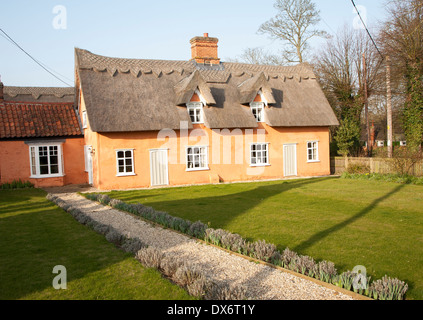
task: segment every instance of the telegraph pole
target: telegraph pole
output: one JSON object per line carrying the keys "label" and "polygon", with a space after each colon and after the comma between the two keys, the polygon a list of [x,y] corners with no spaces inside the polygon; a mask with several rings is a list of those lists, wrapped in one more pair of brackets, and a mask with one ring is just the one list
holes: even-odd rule
{"label": "telegraph pole", "polygon": [[366,123],[367,143],[367,156],[370,157],[371,155],[370,136],[370,127],[369,123],[368,106],[368,101],[367,82],[367,69],[366,62],[365,53],[362,54],[363,58],[363,62],[364,84],[364,99],[365,115]]}
{"label": "telegraph pole", "polygon": [[388,154],[388,158],[392,158],[393,153],[392,130],[392,117],[391,86],[391,81],[390,77],[391,73],[390,58],[389,56],[386,56],[386,74],[387,96],[387,134]]}

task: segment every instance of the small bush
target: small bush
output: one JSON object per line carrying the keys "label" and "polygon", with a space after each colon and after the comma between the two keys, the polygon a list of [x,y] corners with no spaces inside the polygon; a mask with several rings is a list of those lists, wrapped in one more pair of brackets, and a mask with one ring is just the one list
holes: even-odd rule
{"label": "small bush", "polygon": [[291,261],[294,261],[290,263],[293,265],[293,271],[295,271],[304,275],[309,275],[307,276],[313,277],[315,276],[318,270],[318,265],[314,260],[314,259],[308,256],[299,255],[301,256],[297,256]]}
{"label": "small bush", "polygon": [[165,256],[164,256],[161,261],[160,265],[160,269],[164,275],[170,278],[172,278],[177,270],[179,268],[184,264],[182,260],[173,257]]}
{"label": "small bush", "polygon": [[221,244],[221,240],[228,232],[222,229],[218,229],[208,228],[205,231],[205,238],[204,236],[205,241],[206,241],[218,246]]}
{"label": "small bush", "polygon": [[125,237],[117,231],[111,228],[110,228],[106,235],[106,240],[116,245],[116,246],[120,246],[125,241]]}
{"label": "small bush", "polygon": [[408,285],[404,282],[396,278],[391,278],[385,275],[382,279],[372,282],[369,289],[369,295],[375,299],[384,300],[403,300],[408,289]]}
{"label": "small bush", "polygon": [[350,162],[348,165],[347,170],[348,173],[353,174],[363,174],[370,173],[370,166],[365,163]]}
{"label": "small bush", "polygon": [[109,196],[104,194],[100,194],[99,196],[98,194],[97,201],[98,201],[103,204],[106,205],[108,205],[111,200]]}
{"label": "small bush", "polygon": [[23,181],[20,179],[16,180],[13,180],[13,181],[9,183],[5,183],[0,185],[0,189],[5,189],[3,190],[10,189],[29,188],[33,188],[34,186],[31,182],[27,181]]}
{"label": "small bush", "polygon": [[98,197],[99,195],[95,193],[88,193],[83,195],[85,196],[85,197],[90,200],[94,201],[98,201]]}
{"label": "small bush", "polygon": [[140,250],[147,247],[140,239],[136,238],[131,238],[125,240],[121,247],[125,252],[129,252],[135,254]]}
{"label": "small bush", "polygon": [[178,268],[174,274],[172,278],[175,282],[182,286],[186,286],[190,285],[196,280],[202,277],[202,274],[200,270],[194,266],[190,264],[185,263]]}
{"label": "small bush", "polygon": [[292,261],[296,262],[295,261],[295,260],[298,256],[296,252],[292,251],[288,248],[286,248],[282,253],[281,257],[283,267],[289,269],[289,267]]}
{"label": "small bush", "polygon": [[212,285],[212,284],[205,276],[201,275],[191,283],[187,285],[187,290],[189,294],[195,297],[200,298],[205,298]]}
{"label": "small bush", "polygon": [[181,230],[187,230],[188,226],[186,224],[185,220],[181,218],[177,217],[173,217],[173,218],[170,222],[170,228],[172,228],[174,230],[184,232]]}
{"label": "small bush", "polygon": [[172,218],[167,212],[157,211],[156,211],[154,215],[154,222],[155,222],[166,227],[170,227],[171,223],[171,218]]}
{"label": "small bush", "polygon": [[111,227],[107,225],[97,222],[95,222],[93,226],[94,231],[100,234],[105,235],[108,233]]}
{"label": "small bush", "polygon": [[242,252],[242,248],[245,244],[245,240],[238,234],[234,234],[229,232],[223,234],[220,240],[222,246],[227,249],[236,252],[240,253]]}
{"label": "small bush", "polygon": [[253,257],[260,260],[268,262],[273,255],[276,250],[276,246],[273,244],[266,243],[266,241],[264,240],[260,240],[253,243]]}
{"label": "small bush", "polygon": [[332,282],[332,278],[337,275],[337,271],[333,262],[331,262],[323,260],[318,263],[318,267],[317,272],[315,276],[318,279],[325,282],[330,283]]}
{"label": "small bush", "polygon": [[116,208],[124,202],[118,199],[111,199],[109,203],[110,206],[114,208]]}
{"label": "small bush", "polygon": [[190,225],[188,232],[188,235],[195,237],[199,239],[204,239],[205,237],[205,230],[209,227],[200,221],[196,221]]}
{"label": "small bush", "polygon": [[164,256],[164,254],[159,250],[153,247],[146,247],[148,248],[143,248],[138,251],[136,255],[136,259],[143,265],[148,268],[154,268],[159,269],[160,267],[161,262]]}

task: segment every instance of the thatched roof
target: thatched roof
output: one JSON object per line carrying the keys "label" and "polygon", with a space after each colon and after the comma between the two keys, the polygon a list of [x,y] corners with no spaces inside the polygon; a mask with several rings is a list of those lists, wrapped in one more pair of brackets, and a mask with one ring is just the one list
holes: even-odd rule
{"label": "thatched roof", "polygon": [[292,126],[325,126],[338,125],[338,121],[318,84],[310,67],[305,64],[287,67],[254,65],[235,63],[224,63],[209,66],[198,64],[194,61],[178,61],[114,58],[97,55],[85,50],[75,49],[77,74],[83,93],[88,115],[92,129],[99,132],[146,131],[165,129],[180,129],[181,120],[188,122],[188,128],[193,128],[185,106],[197,88],[208,105],[204,108],[205,125],[210,128],[256,128],[257,123],[248,106],[260,89],[269,105],[265,108],[265,118],[268,125],[277,127]]}

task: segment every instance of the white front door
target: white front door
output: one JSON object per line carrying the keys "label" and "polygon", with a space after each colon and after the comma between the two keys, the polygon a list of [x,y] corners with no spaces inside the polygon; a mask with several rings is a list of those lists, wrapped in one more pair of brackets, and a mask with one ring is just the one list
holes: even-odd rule
{"label": "white front door", "polygon": [[284,144],[283,147],[283,165],[284,175],[285,177],[290,176],[297,176],[297,159],[296,144]]}
{"label": "white front door", "polygon": [[150,151],[150,164],[151,186],[169,185],[168,174],[168,149],[155,149]]}
{"label": "white front door", "polygon": [[84,147],[85,159],[85,170],[88,174],[88,181],[91,186],[93,183],[93,167],[92,150],[92,146],[88,145],[85,145]]}

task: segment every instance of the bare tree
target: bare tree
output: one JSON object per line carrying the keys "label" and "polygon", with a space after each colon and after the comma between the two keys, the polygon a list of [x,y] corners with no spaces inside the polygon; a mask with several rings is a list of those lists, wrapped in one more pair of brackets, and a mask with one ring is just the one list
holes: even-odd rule
{"label": "bare tree", "polygon": [[315,4],[310,0],[276,0],[274,6],[278,11],[277,15],[261,25],[258,32],[262,34],[266,34],[275,39],[282,40],[285,45],[282,54],[283,59],[289,63],[302,63],[305,59],[304,57],[309,47],[308,41],[314,37],[327,37],[327,32],[313,28],[320,22],[320,13],[316,8]]}
{"label": "bare tree", "polygon": [[327,40],[326,44],[316,53],[314,67],[316,74],[323,89],[339,119],[349,116],[359,121],[364,101],[364,91],[363,62],[362,55],[366,56],[367,91],[369,99],[374,94],[380,93],[383,86],[381,63],[382,61],[366,34],[361,30],[355,30],[345,25],[333,38]]}
{"label": "bare tree", "polygon": [[392,72],[392,77],[391,81],[393,86],[396,91],[402,93],[403,101],[403,115],[402,120],[407,142],[408,148],[418,151],[421,147],[423,139],[423,0],[387,0],[388,18],[381,28],[379,40],[385,54],[391,58],[392,64],[391,68]]}
{"label": "bare tree", "polygon": [[241,55],[234,59],[229,59],[229,62],[241,62],[250,64],[269,65],[282,65],[283,63],[282,59],[277,55],[270,53],[266,51],[262,48],[258,47],[259,48],[249,48],[245,49]]}
{"label": "bare tree", "polygon": [[[362,110],[366,102],[365,88],[367,91],[367,97],[370,97],[379,91],[382,84],[382,60],[365,32],[361,30],[355,30],[345,25],[333,38],[327,40],[327,42],[316,55],[314,61],[316,61],[314,68],[322,88],[326,95],[339,120],[341,125],[339,129],[333,129],[332,133],[339,144],[342,137],[343,154],[351,153],[354,149],[359,151],[359,143],[360,135],[356,133],[360,131]],[[366,79],[364,79],[363,68],[363,54],[366,62]]]}

